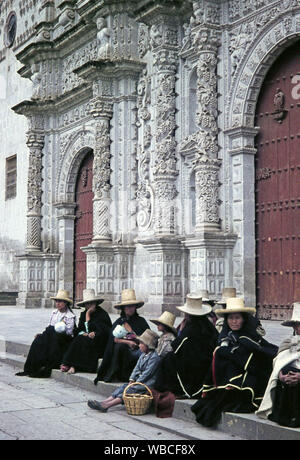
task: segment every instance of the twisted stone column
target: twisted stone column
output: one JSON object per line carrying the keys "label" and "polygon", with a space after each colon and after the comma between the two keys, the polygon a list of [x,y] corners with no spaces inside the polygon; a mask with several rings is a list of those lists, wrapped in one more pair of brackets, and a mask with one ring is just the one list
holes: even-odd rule
{"label": "twisted stone column", "polygon": [[28,183],[27,188],[28,197],[27,200],[27,244],[26,248],[29,252],[41,250],[41,224],[42,192],[42,155],[44,144],[44,134],[37,131],[29,131],[27,134],[27,143],[30,152],[29,157]]}
{"label": "twisted stone column", "polygon": [[93,189],[94,193],[93,208],[93,244],[98,244],[111,241],[110,216],[110,172],[110,122],[113,112],[113,104],[110,98],[104,96],[95,98],[91,101],[92,105],[91,113],[95,120],[96,138],[93,167]]}
{"label": "twisted stone column", "polygon": [[176,105],[176,95],[175,88],[177,63],[178,57],[177,28],[177,24],[152,25],[150,35],[151,38],[150,43],[152,49],[154,62],[154,72],[157,76],[156,85],[157,89],[156,94],[155,139],[155,158],[153,170],[155,197],[155,231],[156,235],[171,235],[175,234],[175,207],[174,200],[178,192],[177,192],[175,183],[178,172],[176,169],[176,146],[175,135],[176,123],[175,119]]}
{"label": "twisted stone column", "polygon": [[196,231],[199,232],[220,230],[219,219],[219,201],[218,194],[219,184],[218,175],[221,162],[217,159],[218,149],[218,135],[217,118],[218,114],[217,99],[217,57],[218,35],[216,30],[201,26],[197,33],[195,41],[198,46],[198,51],[199,57],[197,65],[197,98],[198,106],[196,120],[199,129],[197,133],[197,151],[194,162],[196,182]]}

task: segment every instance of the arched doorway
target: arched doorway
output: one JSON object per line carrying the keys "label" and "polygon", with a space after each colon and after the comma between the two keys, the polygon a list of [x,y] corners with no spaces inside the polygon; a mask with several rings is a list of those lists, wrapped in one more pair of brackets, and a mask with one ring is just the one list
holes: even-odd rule
{"label": "arched doorway", "polygon": [[260,317],[266,319],[283,319],[290,316],[289,310],[293,302],[300,299],[300,127],[299,123],[300,117],[300,41],[283,52],[272,66],[265,79],[261,90],[256,110],[256,117],[255,124],[260,130],[256,140],[257,147],[255,189],[256,195],[256,270],[257,302]]}
{"label": "arched doorway", "polygon": [[85,247],[91,243],[93,235],[93,154],[91,150],[84,158],[81,163],[77,178],[75,196],[76,205],[74,235],[74,301],[78,301],[82,299],[82,292],[86,285],[86,255],[80,248]]}

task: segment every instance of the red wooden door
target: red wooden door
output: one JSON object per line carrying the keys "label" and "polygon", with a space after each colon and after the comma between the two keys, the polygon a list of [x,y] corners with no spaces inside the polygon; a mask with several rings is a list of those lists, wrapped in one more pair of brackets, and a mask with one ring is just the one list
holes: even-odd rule
{"label": "red wooden door", "polygon": [[78,301],[82,299],[82,292],[86,285],[86,255],[80,248],[85,247],[91,243],[93,235],[93,193],[92,189],[93,175],[93,153],[89,152],[85,157],[81,164],[77,179],[75,199],[76,199],[76,210],[74,244],[74,293],[75,301]]}
{"label": "red wooden door", "polygon": [[297,42],[280,56],[270,70],[264,82],[260,95],[256,112],[256,124],[260,129],[257,139],[256,174],[256,263],[257,303],[260,317],[266,319],[282,319],[290,316],[289,309],[294,301],[300,300],[300,42]]}

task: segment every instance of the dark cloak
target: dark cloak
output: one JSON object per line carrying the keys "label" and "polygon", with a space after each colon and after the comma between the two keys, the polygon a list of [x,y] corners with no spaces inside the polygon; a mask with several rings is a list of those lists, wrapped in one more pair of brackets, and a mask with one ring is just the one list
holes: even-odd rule
{"label": "dark cloak", "polygon": [[86,332],[85,324],[86,318],[86,311],[83,311],[80,316],[78,327],[75,337],[64,356],[62,363],[70,367],[73,366],[76,371],[93,373],[97,372],[98,363],[98,359],[102,357],[104,353],[109,337],[110,330],[112,326],[111,320],[107,312],[102,307],[97,306],[95,311],[91,315],[90,320],[88,323],[88,333],[95,332],[95,336],[94,339],[83,335],[79,335],[80,332]]}
{"label": "dark cloak", "polygon": [[[268,417],[268,419],[277,423],[282,426],[294,428],[300,428],[300,383],[293,385],[288,385],[282,382],[278,379],[277,385],[274,391],[272,413]],[[300,372],[300,369],[294,368],[291,364],[284,366],[281,370],[282,374],[285,375],[290,371],[295,372]]]}
{"label": "dark cloak", "polygon": [[24,366],[24,374],[34,377],[50,377],[52,369],[59,369],[63,356],[71,342],[73,338],[72,336],[62,333],[57,333],[54,328],[54,326],[48,326],[42,334],[37,335],[37,336],[32,343]]}
{"label": "dark cloak", "polygon": [[162,393],[167,391],[171,392],[177,396],[191,398],[201,389],[204,378],[210,366],[213,351],[216,345],[218,335],[217,331],[206,316],[191,316],[182,332],[171,344],[173,351],[169,352],[161,361],[159,366],[158,375],[154,388]]}
{"label": "dark cloak", "polygon": [[141,335],[145,330],[150,328],[146,320],[136,313],[128,319],[123,315],[113,323],[107,345],[104,353],[103,360],[98,370],[97,376],[93,383],[96,385],[98,381],[111,382],[124,382],[128,381],[141,353],[139,349],[133,350],[126,344],[119,343],[115,343],[113,333],[112,333],[117,325],[123,325],[125,322],[129,324],[136,335]]}
{"label": "dark cloak", "polygon": [[[258,409],[264,394],[272,369],[272,363],[279,347],[268,342],[257,333],[255,319],[249,315],[245,315],[243,327],[238,331],[231,331],[226,320],[219,336],[218,345],[214,351],[212,363],[200,393],[200,398],[191,408],[195,415],[198,422],[205,426],[212,426],[217,424],[223,411],[250,413]],[[220,346],[225,338],[230,342],[228,346]]]}

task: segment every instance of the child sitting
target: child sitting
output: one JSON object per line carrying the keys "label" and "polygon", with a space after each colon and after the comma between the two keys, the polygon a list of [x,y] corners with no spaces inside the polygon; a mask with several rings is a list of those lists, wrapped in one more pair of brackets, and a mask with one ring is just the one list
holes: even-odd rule
{"label": "child sitting", "polygon": [[[136,382],[142,383],[150,387],[154,384],[156,377],[156,372],[160,359],[155,349],[157,345],[158,335],[150,329],[146,329],[141,336],[137,337],[139,344],[139,348],[142,354],[141,354],[135,367],[129,378],[129,383]],[[94,400],[89,400],[87,404],[91,408],[105,413],[110,407],[124,403],[122,398],[125,388],[129,385],[126,383],[116,389],[109,398],[101,402]],[[129,388],[128,393],[143,393],[147,390],[138,384]]]}
{"label": "child sitting", "polygon": [[177,330],[173,327],[175,320],[175,315],[165,310],[158,319],[151,320],[151,322],[157,325],[158,331],[163,333],[158,340],[158,344],[156,350],[157,353],[161,358],[173,350],[171,344],[175,340],[177,336]]}

